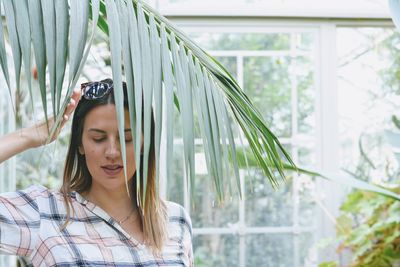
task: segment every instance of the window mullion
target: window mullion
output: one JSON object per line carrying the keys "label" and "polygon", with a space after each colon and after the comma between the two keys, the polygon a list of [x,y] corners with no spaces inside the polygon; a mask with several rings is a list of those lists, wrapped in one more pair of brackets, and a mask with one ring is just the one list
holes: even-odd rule
{"label": "window mullion", "polygon": [[[333,173],[337,173],[339,169],[338,152],[339,145],[338,136],[338,111],[337,102],[338,98],[337,91],[337,63],[336,40],[336,26],[333,22],[320,25],[319,48],[319,60],[317,64],[317,74],[318,84],[316,109],[317,121],[316,125],[317,139],[317,164],[324,172]],[[338,185],[322,179],[317,179],[317,198],[322,200],[325,206],[336,216],[339,210],[339,200],[340,190]],[[318,239],[335,236],[336,233],[334,225],[323,212],[319,212]],[[335,250],[335,243],[332,246],[320,251],[321,254],[320,261],[326,261],[338,259]],[[323,190],[329,187],[329,190]]]}

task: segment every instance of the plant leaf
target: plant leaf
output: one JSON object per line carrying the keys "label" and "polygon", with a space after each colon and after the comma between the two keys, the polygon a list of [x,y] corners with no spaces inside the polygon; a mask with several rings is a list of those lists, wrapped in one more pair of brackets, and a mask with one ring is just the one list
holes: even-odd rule
{"label": "plant leaf", "polygon": [[56,103],[56,97],[55,93],[56,89],[56,34],[55,5],[54,7],[55,2],[52,0],[42,0],[42,9],[43,19],[46,23],[44,24],[46,55],[48,65],[48,69],[50,85],[51,98],[52,100],[53,115],[55,118],[57,114]]}
{"label": "plant leaf", "polygon": [[36,67],[42,104],[46,121],[48,121],[47,110],[46,77],[46,51],[45,44],[43,20],[41,2],[38,0],[28,0],[28,6],[30,22],[33,48],[34,52]]}
{"label": "plant leaf", "polygon": [[[135,140],[135,151],[136,173],[136,188],[137,202],[141,201],[140,197],[141,179],[140,172],[141,174],[141,146],[142,124],[142,79],[141,46],[139,41],[137,16],[136,16],[132,1],[128,1],[128,12],[129,20],[128,18],[130,48],[132,55],[132,61],[134,81],[134,94],[128,91],[129,102],[130,110],[130,115],[132,122],[132,130],[133,140]],[[133,128],[133,127],[135,127],[135,133]]]}
{"label": "plant leaf", "polygon": [[284,168],[287,170],[293,170],[311,176],[318,177],[342,184],[348,186],[358,189],[372,192],[380,194],[384,196],[392,198],[400,202],[400,195],[388,190],[370,183],[357,179],[348,175],[338,174],[326,173],[319,171],[312,170],[299,167],[300,168],[295,168],[292,166],[284,163]]}
{"label": "plant leaf", "polygon": [[[149,31],[148,28],[141,4],[142,3],[138,1],[137,8],[138,26],[141,49],[142,76],[143,88],[143,141],[143,188],[144,192],[147,192],[147,184],[148,170],[149,154],[151,138],[150,125],[151,127],[151,113],[153,90],[153,79],[152,56],[150,49]],[[142,99],[136,99],[136,101],[142,101]],[[143,204],[145,199],[143,195]]]}
{"label": "plant leaf", "polygon": [[162,63],[162,67],[165,97],[166,115],[166,130],[166,149],[167,153],[166,174],[167,177],[172,177],[173,171],[172,157],[173,153],[173,131],[174,127],[173,112],[173,106],[174,94],[173,90],[174,85],[173,78],[171,56],[170,51],[168,45],[168,34],[166,31],[165,24],[161,24],[161,47]]}
{"label": "plant leaf", "polygon": [[[0,62],[1,66],[7,85],[10,96],[10,99],[12,99],[12,94],[11,90],[10,77],[8,67],[7,59],[7,55],[5,47],[4,32],[3,27],[3,23],[1,23],[0,28]],[[2,7],[2,0],[0,0],[0,14],[3,14],[1,7]],[[14,108],[14,112],[15,114],[15,110]]]}
{"label": "plant leaf", "polygon": [[[70,28],[71,34],[70,34],[69,57],[69,65],[70,69],[69,78],[71,84],[78,72],[82,56],[85,46],[87,38],[87,34],[89,6],[89,1],[74,0],[70,0]],[[98,13],[98,1],[92,1],[92,9],[96,8]],[[94,24],[96,24],[96,20],[93,20]],[[92,17],[96,18],[99,16],[94,16]],[[96,27],[96,25],[93,26]]]}
{"label": "plant leaf", "polygon": [[179,90],[180,87],[178,86],[178,93],[180,93],[180,101],[182,108],[181,115],[183,132],[184,148],[185,161],[186,177],[189,178],[188,188],[192,193],[193,196],[194,190],[194,180],[195,176],[194,157],[195,148],[194,147],[194,124],[193,120],[194,112],[193,114],[192,92],[195,87],[191,83],[189,72],[188,59],[188,55],[186,55],[185,49],[182,42],[179,45],[179,64],[182,76],[183,74],[182,81],[181,90]]}
{"label": "plant leaf", "polygon": [[16,90],[19,91],[20,87],[20,81],[22,58],[21,60],[22,54],[16,26],[16,24],[15,15],[13,3],[11,0],[3,0],[4,9],[5,11],[5,15],[7,26],[13,57],[14,63],[15,78],[16,84]]}
{"label": "plant leaf", "polygon": [[162,93],[161,58],[161,42],[156,25],[156,23],[153,15],[151,14],[149,22],[150,28],[150,42],[152,54],[153,78],[153,84],[154,112],[154,141],[155,149],[156,171],[156,179],[158,185],[159,183],[160,161],[161,134],[162,126],[162,108],[163,110],[162,101],[163,96]]}
{"label": "plant leaf", "polygon": [[61,95],[64,78],[66,67],[67,59],[68,39],[69,21],[69,17],[68,2],[64,0],[55,0],[55,21],[57,26],[56,31],[56,79],[55,88],[56,108],[57,114],[60,110]]}
{"label": "plant leaf", "polygon": [[130,195],[128,183],[126,163],[126,153],[125,136],[124,113],[122,79],[122,72],[121,68],[122,64],[121,57],[122,52],[121,41],[121,33],[119,20],[119,16],[115,2],[111,0],[106,0],[106,6],[107,10],[110,33],[109,37],[111,54],[111,64],[113,76],[113,81],[116,113],[117,113],[118,128],[121,148],[121,153],[123,162],[125,178],[125,182],[128,195]]}

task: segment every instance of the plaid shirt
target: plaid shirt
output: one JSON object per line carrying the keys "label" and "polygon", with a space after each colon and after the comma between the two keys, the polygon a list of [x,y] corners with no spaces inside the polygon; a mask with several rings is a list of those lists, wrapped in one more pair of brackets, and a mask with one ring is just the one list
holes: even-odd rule
{"label": "plaid shirt", "polygon": [[154,256],[149,248],[139,243],[134,239],[114,220],[101,208],[86,200],[76,192],[71,193],[72,206],[75,212],[72,216],[71,222],[63,231],[59,228],[63,224],[66,212],[61,192],[51,191],[42,186],[32,186],[25,190],[0,194],[0,252],[15,255],[28,257],[31,261],[33,266],[108,266],[126,267],[141,266],[193,266],[191,237],[192,231],[190,218],[182,207],[176,203],[166,202],[169,220],[168,227],[168,239],[164,247],[160,258]]}

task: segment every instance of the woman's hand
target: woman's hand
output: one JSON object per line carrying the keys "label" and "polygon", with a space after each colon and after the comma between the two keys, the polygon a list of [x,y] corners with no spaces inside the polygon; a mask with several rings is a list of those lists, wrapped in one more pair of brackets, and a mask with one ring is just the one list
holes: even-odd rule
{"label": "woman's hand", "polygon": [[53,117],[48,120],[48,125],[46,121],[28,128],[21,129],[21,135],[28,139],[30,142],[31,147],[38,147],[42,145],[46,144],[46,142],[50,143],[54,141],[57,137],[64,126],[71,116],[73,112],[77,106],[81,96],[81,90],[77,88],[74,90],[69,103],[64,113],[62,121],[59,127],[55,132],[50,139],[48,139],[50,131],[54,124],[54,119]]}
{"label": "woman's hand", "polygon": [[50,142],[54,141],[60,132],[62,128],[68,120],[75,109],[80,99],[81,93],[80,89],[75,89],[72,95],[70,102],[67,107],[63,115],[63,119],[59,128],[55,132],[50,140],[48,139],[49,135],[49,131],[52,127],[54,123],[54,118],[49,119],[47,125],[45,122],[28,128],[24,128],[1,137],[0,138],[0,163],[10,158],[15,155],[24,151],[30,148],[37,147],[45,144],[49,140]]}

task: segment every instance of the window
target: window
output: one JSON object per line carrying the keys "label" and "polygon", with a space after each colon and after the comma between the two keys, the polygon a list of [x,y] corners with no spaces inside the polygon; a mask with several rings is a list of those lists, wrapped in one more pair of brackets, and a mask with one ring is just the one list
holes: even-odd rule
{"label": "window", "polygon": [[219,16],[259,16],[282,17],[320,17],[348,18],[352,17],[363,18],[385,18],[389,17],[388,0],[355,0],[351,1],[339,0],[335,1],[307,0],[298,1],[294,0],[271,0],[267,1],[263,0],[221,0],[217,1],[207,0],[200,1],[192,0],[149,0],[148,2],[157,8],[163,14],[173,16],[187,15],[196,16],[206,15]]}
{"label": "window", "polygon": [[[312,198],[314,184],[313,179],[306,177],[300,178],[295,174],[290,174],[286,183],[275,192],[260,170],[253,166],[248,169],[242,168],[241,173],[244,196],[242,200],[237,197],[228,200],[222,206],[218,206],[214,193],[209,189],[214,187],[212,181],[203,170],[198,170],[195,194],[192,203],[190,196],[184,196],[182,190],[177,190],[183,183],[181,159],[176,157],[175,166],[179,171],[173,180],[168,179],[168,197],[186,206],[191,214],[194,230],[194,253],[197,266],[307,266],[315,260],[312,244],[314,243],[316,222],[314,218],[315,204]],[[216,57],[233,75],[260,111],[267,123],[296,161],[304,165],[314,165],[316,161],[316,137],[315,110],[316,92],[318,29],[313,27],[299,28],[267,27],[244,27],[240,30],[228,26],[222,27],[186,28],[190,36],[212,55]],[[178,135],[175,147],[180,151],[183,146]],[[236,131],[236,138],[239,144],[245,138],[240,135],[240,131]],[[249,150],[245,143],[240,149]],[[200,145],[197,155],[201,158]]]}
{"label": "window", "polygon": [[389,181],[389,177],[393,177],[399,166],[391,147],[387,144],[388,132],[395,129],[392,119],[393,114],[399,116],[398,106],[400,102],[398,82],[398,64],[397,56],[399,44],[399,34],[391,28],[376,28],[366,27],[362,28],[352,27],[338,28],[337,35],[342,42],[338,42],[338,100],[340,143],[340,166],[352,175],[361,179],[376,182]]}

